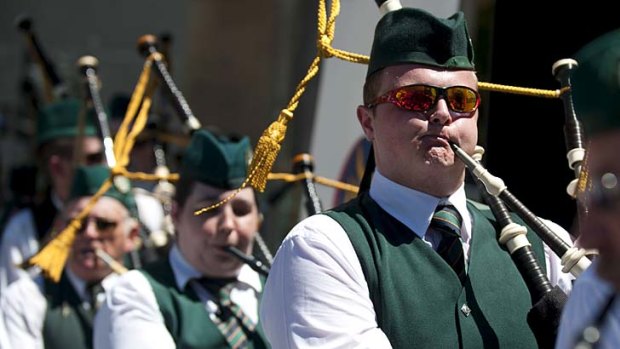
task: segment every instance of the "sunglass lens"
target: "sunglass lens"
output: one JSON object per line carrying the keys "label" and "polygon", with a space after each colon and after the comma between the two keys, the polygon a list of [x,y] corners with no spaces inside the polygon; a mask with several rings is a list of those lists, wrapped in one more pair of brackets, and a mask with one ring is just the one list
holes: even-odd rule
{"label": "sunglass lens", "polygon": [[424,112],[428,110],[432,107],[436,100],[437,92],[435,88],[429,86],[416,85],[412,86],[407,86],[396,93],[396,100],[398,100],[401,108],[411,111]]}
{"label": "sunglass lens", "polygon": [[475,91],[465,87],[452,87],[447,89],[447,99],[449,103],[451,109],[457,112],[471,112],[476,109],[478,102],[478,97]]}
{"label": "sunglass lens", "polygon": [[117,224],[116,222],[110,221],[103,219],[99,218],[95,218],[95,223],[98,231],[106,231],[115,227]]}

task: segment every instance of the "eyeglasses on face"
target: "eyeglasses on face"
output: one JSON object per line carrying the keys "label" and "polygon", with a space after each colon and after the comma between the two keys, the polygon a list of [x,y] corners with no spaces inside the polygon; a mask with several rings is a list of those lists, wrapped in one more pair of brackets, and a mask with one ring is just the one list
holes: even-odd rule
{"label": "eyeglasses on face", "polygon": [[[99,217],[94,217],[90,216],[92,217],[87,217],[83,219],[79,233],[83,233],[87,228],[91,221],[95,224],[95,227],[98,233],[103,234],[112,234],[120,222],[122,220],[115,221]],[[72,221],[69,219],[67,223],[68,224]]]}
{"label": "eyeglasses on face", "polygon": [[392,90],[380,96],[366,106],[371,108],[379,104],[386,103],[391,103],[402,109],[409,111],[426,113],[435,106],[439,98],[444,98],[450,110],[457,113],[472,113],[477,109],[480,103],[480,97],[479,93],[471,88],[464,86],[452,86],[445,88],[430,85],[420,84],[414,84],[400,87]]}

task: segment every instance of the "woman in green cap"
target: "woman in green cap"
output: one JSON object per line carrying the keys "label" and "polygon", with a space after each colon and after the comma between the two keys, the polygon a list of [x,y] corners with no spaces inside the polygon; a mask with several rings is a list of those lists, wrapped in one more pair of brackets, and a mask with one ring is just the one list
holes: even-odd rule
{"label": "woman in green cap", "polygon": [[[177,237],[167,258],[123,275],[106,301],[95,327],[95,348],[171,348],[268,348],[258,318],[258,307],[265,278],[226,250],[233,247],[250,256],[261,219],[254,190],[248,187],[236,192],[246,178],[251,152],[249,138],[224,137],[205,130],[195,132],[182,160],[173,213]],[[221,205],[197,216],[195,211],[223,201]]]}

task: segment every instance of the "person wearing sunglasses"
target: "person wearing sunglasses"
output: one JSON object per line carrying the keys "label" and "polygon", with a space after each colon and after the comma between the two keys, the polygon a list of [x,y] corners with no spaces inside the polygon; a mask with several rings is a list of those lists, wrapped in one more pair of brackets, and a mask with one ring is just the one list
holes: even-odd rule
{"label": "person wearing sunglasses", "polygon": [[600,36],[582,47],[575,55],[578,66],[572,77],[572,93],[576,114],[582,122],[587,140],[586,146],[585,165],[582,171],[580,190],[577,197],[579,202],[578,221],[579,232],[577,243],[585,248],[597,250],[598,254],[589,268],[577,278],[562,315],[557,344],[558,349],[571,348],[600,348],[620,348],[620,303],[617,296],[620,291],[620,183],[620,158],[617,153],[620,148],[620,28]]}
{"label": "person wearing sunglasses", "polygon": [[[34,279],[26,278],[20,279],[10,285],[1,296],[0,305],[10,343],[15,348],[93,348],[93,320],[108,291],[119,278],[110,265],[101,256],[102,254],[122,265],[126,254],[136,248],[139,229],[136,213],[135,201],[131,193],[122,193],[113,187],[98,199],[88,214],[81,222],[61,277],[58,284],[38,274]],[[55,230],[61,230],[83,211],[92,197],[111,174],[106,165],[78,166],[73,177],[73,182],[68,201],[55,223]]]}
{"label": "person wearing sunglasses", "polygon": [[[367,164],[367,175],[373,173],[367,188],[363,179],[358,197],[343,205],[305,219],[295,226],[278,249],[265,287],[260,314],[267,337],[274,348],[537,348],[537,341],[526,319],[532,305],[530,293],[510,255],[497,240],[500,229],[488,207],[467,199],[465,188],[465,165],[452,153],[451,141],[472,155],[478,140],[477,119],[481,102],[473,59],[474,55],[463,12],[459,12],[448,18],[439,18],[421,9],[402,8],[385,14],[377,24],[364,89],[364,104],[357,108],[357,117],[366,137],[372,144],[370,161],[374,160],[376,169]],[[572,277],[561,272],[560,260],[530,230],[528,237],[552,284],[570,292]],[[565,240],[570,241],[569,232],[554,224]]]}
{"label": "person wearing sunglasses", "polygon": [[28,276],[27,272],[18,267],[38,250],[41,241],[46,238],[49,233],[55,217],[62,208],[62,204],[70,194],[72,173],[77,162],[74,158],[77,137],[81,138],[81,151],[84,164],[100,164],[104,162],[103,145],[97,134],[95,123],[95,116],[87,113],[81,135],[78,127],[81,104],[78,100],[70,98],[66,100],[54,102],[42,108],[37,117],[36,143],[37,147],[37,159],[46,187],[41,200],[35,202],[33,206],[25,208],[15,213],[9,220],[4,228],[0,245],[0,292],[10,284],[21,277]]}
{"label": "person wearing sunglasses", "polygon": [[[249,256],[252,252],[254,242],[261,220],[256,193],[249,187],[239,189],[246,177],[251,154],[251,149],[248,137],[229,136],[200,129],[194,133],[182,159],[174,202],[173,215],[176,231],[175,240],[168,257],[123,275],[110,293],[95,323],[95,349],[122,348],[132,349],[139,348],[256,348],[269,348],[264,338],[258,318],[258,306],[265,278],[227,250],[232,247]],[[213,206],[210,210],[197,215],[196,211]]]}

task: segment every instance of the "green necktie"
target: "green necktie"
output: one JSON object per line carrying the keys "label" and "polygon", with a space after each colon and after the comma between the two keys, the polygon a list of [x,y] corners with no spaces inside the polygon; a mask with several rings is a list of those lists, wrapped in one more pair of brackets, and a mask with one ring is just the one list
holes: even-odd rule
{"label": "green necktie", "polygon": [[199,281],[204,287],[217,297],[219,308],[217,315],[216,325],[232,349],[247,348],[249,343],[246,333],[250,333],[255,331],[256,325],[252,321],[242,310],[238,305],[231,301],[230,294],[234,286],[234,282],[224,285],[218,280],[204,278]]}
{"label": "green necktie", "polygon": [[441,233],[442,238],[437,248],[437,252],[455,272],[461,282],[464,282],[466,275],[465,269],[463,248],[461,240],[461,230],[462,218],[453,205],[439,205],[436,210],[431,221],[430,227]]}

